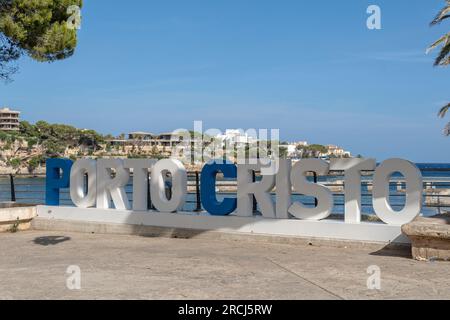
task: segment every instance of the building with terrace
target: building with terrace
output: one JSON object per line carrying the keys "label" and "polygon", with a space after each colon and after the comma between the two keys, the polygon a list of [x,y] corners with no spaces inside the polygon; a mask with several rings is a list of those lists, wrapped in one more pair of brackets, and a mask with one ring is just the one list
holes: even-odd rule
{"label": "building with terrace", "polygon": [[153,140],[157,137],[154,134],[146,132],[132,132],[128,134],[128,140],[137,140],[146,141]]}
{"label": "building with terrace", "polygon": [[20,127],[20,123],[19,119],[20,113],[19,111],[15,111],[6,107],[1,109],[0,110],[0,130],[3,131],[19,131]]}

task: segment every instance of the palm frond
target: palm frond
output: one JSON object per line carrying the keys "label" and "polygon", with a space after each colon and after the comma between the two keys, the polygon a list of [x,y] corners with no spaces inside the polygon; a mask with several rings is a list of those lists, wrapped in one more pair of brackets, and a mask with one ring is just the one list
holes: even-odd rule
{"label": "palm frond", "polygon": [[445,61],[449,59],[448,58],[450,53],[450,43],[449,39],[441,50],[435,61],[434,65],[437,66],[441,65],[445,65]]}
{"label": "palm frond", "polygon": [[440,63],[441,66],[446,66],[450,65],[450,56],[448,56],[444,58]]}
{"label": "palm frond", "polygon": [[440,38],[435,42],[427,48],[426,53],[427,55],[429,53],[440,46],[442,46],[442,47],[439,54],[435,60],[434,66],[440,66],[438,65],[444,66],[449,65],[450,43],[450,32]]}
{"label": "palm frond", "polygon": [[443,134],[446,136],[450,136],[450,121],[446,126],[443,131]]}
{"label": "palm frond", "polygon": [[431,25],[435,25],[440,23],[444,20],[450,17],[450,2],[448,1],[447,0],[447,5],[442,9],[430,24]]}
{"label": "palm frond", "polygon": [[450,107],[450,103],[447,104],[447,105],[441,108],[438,114],[439,117],[444,118],[447,112],[449,111]]}
{"label": "palm frond", "polygon": [[450,32],[444,35],[428,47],[426,52],[427,54],[435,49],[441,45],[445,45],[450,42]]}

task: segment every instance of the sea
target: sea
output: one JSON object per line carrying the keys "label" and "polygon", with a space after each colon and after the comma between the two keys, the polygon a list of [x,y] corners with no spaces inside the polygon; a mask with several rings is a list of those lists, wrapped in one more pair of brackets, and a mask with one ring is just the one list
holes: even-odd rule
{"label": "sea", "polygon": [[[45,204],[45,177],[15,177],[14,181],[16,202],[26,204]],[[418,163],[417,166],[421,170],[424,182],[427,188],[441,189],[450,189],[450,164],[422,163]],[[393,209],[400,211],[403,207],[405,203],[405,193],[401,191],[404,187],[395,180],[401,180],[401,174],[393,174],[390,187],[390,203]],[[373,215],[374,211],[372,205],[372,197],[369,186],[372,180],[372,176],[363,176],[362,181],[362,206],[363,214],[369,215]],[[443,205],[430,204],[424,197],[423,209],[422,213],[425,217],[445,212],[450,212],[450,197],[441,196],[444,201]],[[11,184],[8,176],[0,177],[0,202],[11,202]],[[197,193],[193,192],[188,194],[183,211],[193,212],[198,208],[197,199]],[[344,214],[344,194],[335,192],[333,214]],[[343,175],[332,175],[328,176],[318,176],[318,183],[331,184],[342,183]],[[315,202],[315,198],[302,195],[294,194],[292,200],[301,202],[307,206],[313,207]],[[68,190],[61,190],[61,205],[73,206]],[[236,193],[219,193],[217,197],[219,201],[226,197],[235,197]],[[131,202],[132,196],[132,184],[126,186],[126,190]],[[276,195],[272,195],[274,200]]]}

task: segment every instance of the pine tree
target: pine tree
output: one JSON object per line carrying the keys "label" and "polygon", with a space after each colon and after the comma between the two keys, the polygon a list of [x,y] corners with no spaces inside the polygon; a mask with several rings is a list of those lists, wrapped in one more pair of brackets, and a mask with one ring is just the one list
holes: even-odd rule
{"label": "pine tree", "polygon": [[[33,59],[40,62],[50,62],[65,59],[73,55],[77,44],[77,32],[76,25],[73,24],[74,13],[70,8],[78,7],[82,8],[82,0],[0,0],[0,78],[5,80],[10,79],[11,74],[17,70],[17,67],[11,64],[23,55],[28,55]],[[78,19],[78,14],[75,18]]]}

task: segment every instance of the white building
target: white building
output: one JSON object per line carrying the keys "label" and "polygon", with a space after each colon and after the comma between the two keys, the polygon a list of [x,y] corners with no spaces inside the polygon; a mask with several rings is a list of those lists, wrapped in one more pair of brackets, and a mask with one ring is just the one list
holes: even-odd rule
{"label": "white building", "polygon": [[306,147],[309,145],[307,141],[299,141],[295,142],[291,142],[283,145],[278,146],[281,148],[285,148],[286,150],[287,156],[288,158],[292,158],[294,159],[300,157],[302,152],[297,148],[300,147]]}
{"label": "white building", "polygon": [[297,141],[299,142],[294,142],[292,143],[293,145],[307,147],[309,145],[307,141]]}
{"label": "white building", "polygon": [[251,144],[257,142],[257,138],[256,133],[254,136],[249,134],[249,133],[239,129],[227,129],[224,134],[218,134],[215,138],[220,141],[221,141],[225,144]]}
{"label": "white building", "polygon": [[343,148],[333,145],[327,145],[328,151],[327,155],[339,157],[351,157],[351,153],[347,151],[346,152]]}
{"label": "white building", "polygon": [[298,150],[297,149],[297,144],[293,144],[291,143],[289,144],[279,145],[279,148],[285,148],[286,150],[286,156],[289,158],[293,158],[297,157]]}
{"label": "white building", "polygon": [[20,124],[19,119],[20,113],[19,111],[15,111],[5,107],[5,108],[0,109],[0,130],[5,131],[18,131],[20,128]]}

